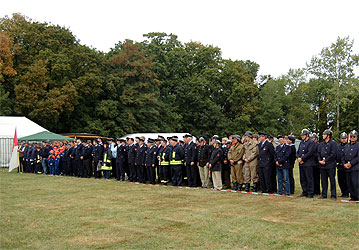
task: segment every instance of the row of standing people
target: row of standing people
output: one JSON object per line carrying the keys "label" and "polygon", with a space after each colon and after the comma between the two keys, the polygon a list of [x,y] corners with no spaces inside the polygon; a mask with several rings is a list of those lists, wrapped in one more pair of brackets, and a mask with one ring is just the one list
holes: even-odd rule
{"label": "row of standing people", "polygon": [[[339,186],[342,193],[341,197],[350,197],[354,200],[358,200],[358,147],[356,130],[350,133],[351,142],[347,143],[348,134],[341,133],[341,142],[337,145],[332,139],[332,132],[328,130],[324,131],[322,144],[318,142],[318,136],[304,129],[301,134],[301,142],[297,151],[295,147],[295,136],[278,136],[279,146],[274,143],[267,134],[261,133],[257,136],[248,131],[242,137],[235,135],[225,138],[220,143],[218,136],[213,136],[208,143],[204,137],[198,138],[194,143],[192,135],[186,134],[182,142],[176,137],[165,138],[159,135],[157,139],[148,139],[146,145],[144,137],[108,140],[104,144],[100,138],[93,141],[83,141],[79,140],[61,145],[43,142],[43,145],[26,145],[19,150],[23,153],[24,171],[56,175],[61,174],[87,178],[93,176],[99,179],[102,175],[107,179],[112,176],[118,180],[125,181],[126,175],[129,181],[143,183],[147,181],[152,184],[158,183],[166,185],[170,182],[175,186],[186,185],[193,187],[201,186],[204,188],[213,187],[217,189],[228,188],[239,190],[250,191],[251,185],[254,192],[260,190],[266,193],[293,194],[295,185],[293,174],[294,162],[298,159],[302,192],[300,196],[309,198],[319,194],[323,198],[327,198],[328,178],[330,181],[331,199],[337,199],[335,176],[337,168]],[[320,182],[322,187],[322,193],[320,189]]]}

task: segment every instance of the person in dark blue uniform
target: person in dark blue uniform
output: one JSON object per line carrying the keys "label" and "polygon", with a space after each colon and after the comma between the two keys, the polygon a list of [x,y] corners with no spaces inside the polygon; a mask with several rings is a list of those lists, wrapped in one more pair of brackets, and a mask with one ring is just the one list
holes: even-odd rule
{"label": "person in dark blue uniform", "polygon": [[185,159],[184,164],[186,168],[186,171],[188,179],[188,186],[191,187],[197,187],[197,181],[198,177],[197,173],[198,171],[196,162],[197,156],[196,144],[192,141],[193,137],[192,135],[188,134],[184,136],[185,144],[184,149]]}
{"label": "person in dark blue uniform", "polygon": [[261,132],[260,134],[259,132],[259,139],[260,143],[258,144],[259,150],[259,176],[261,189],[263,193],[272,193],[274,192],[273,187],[274,186],[272,182],[273,180],[272,173],[273,175],[273,168],[276,168],[274,159],[275,151],[273,144],[271,143],[267,140],[267,136],[265,133]]}
{"label": "person in dark blue uniform", "polygon": [[328,182],[328,178],[330,179],[330,183],[331,197],[332,200],[336,200],[337,197],[336,192],[336,182],[335,178],[336,168],[337,148],[337,144],[332,139],[332,130],[326,129],[323,133],[322,137],[324,141],[319,145],[318,149],[318,153],[317,155],[320,166],[320,171],[322,187],[322,194],[320,199],[327,199]]}
{"label": "person in dark blue uniform", "polygon": [[289,158],[291,153],[291,149],[289,145],[286,145],[285,140],[283,136],[279,135],[277,138],[279,142],[279,144],[276,148],[274,159],[275,161],[277,171],[278,187],[278,194],[282,195],[283,193],[283,181],[285,184],[285,194],[289,196],[290,194],[290,185],[289,174],[290,162]]}
{"label": "person in dark blue uniform", "polygon": [[184,159],[184,154],[183,149],[178,143],[177,145],[178,139],[179,138],[173,137],[171,139],[172,150],[169,158],[170,162],[170,165],[172,169],[172,186],[181,186],[182,184],[182,162]]}
{"label": "person in dark blue uniform", "polygon": [[155,140],[152,139],[150,137],[147,142],[148,147],[147,148],[145,159],[145,166],[147,170],[147,174],[149,181],[150,184],[155,184],[156,178],[156,164],[157,152],[157,148],[155,144],[154,146]]}
{"label": "person in dark blue uniform", "polygon": [[135,165],[136,149],[135,151],[136,145],[134,144],[134,140],[133,138],[129,138],[128,141],[128,159],[129,177],[129,181],[131,182],[135,182],[138,180],[137,177],[136,167]]}
{"label": "person in dark blue uniform", "polygon": [[302,194],[297,197],[302,197],[313,198],[314,192],[313,169],[315,165],[316,157],[314,153],[315,147],[314,143],[309,137],[310,133],[308,129],[303,129],[301,135],[302,140],[298,148],[297,153],[297,159],[299,164],[300,176],[300,181],[302,189]]}
{"label": "person in dark blue uniform", "polygon": [[81,161],[79,171],[79,177],[86,178],[90,178],[91,171],[91,167],[90,165],[91,161],[91,157],[92,149],[89,145],[89,142],[91,141],[85,141],[82,143],[83,145],[81,149],[80,158]]}
{"label": "person in dark blue uniform", "polygon": [[348,198],[349,196],[349,191],[346,179],[346,172],[342,163],[342,157],[345,146],[347,144],[348,140],[348,136],[346,132],[342,132],[340,135],[340,143],[338,143],[337,165],[337,173],[338,183],[341,191],[341,195],[340,197],[344,198]]}
{"label": "person in dark blue uniform", "polygon": [[288,140],[287,144],[291,147],[291,154],[289,158],[290,164],[289,172],[290,188],[290,193],[293,194],[294,194],[295,190],[295,182],[293,172],[295,164],[296,158],[296,153],[295,140],[296,140],[294,136],[288,136]]}
{"label": "person in dark blue uniform", "polygon": [[127,152],[126,147],[126,141],[125,139],[117,138],[117,146],[116,165],[116,180],[121,181],[125,181],[125,172],[126,156]]}
{"label": "person in dark blue uniform", "polygon": [[137,169],[138,178],[140,183],[144,183],[145,181],[145,161],[146,151],[146,147],[144,144],[144,139],[140,138],[139,140],[139,144],[138,145],[135,149],[136,150],[135,165]]}
{"label": "person in dark blue uniform", "polygon": [[171,147],[167,144],[167,140],[163,138],[161,143],[161,147],[158,154],[159,166],[159,178],[162,185],[167,185],[169,181],[168,177],[171,175],[169,175],[170,169],[169,171],[170,166],[169,163],[169,159],[171,152]]}
{"label": "person in dark blue uniform", "polygon": [[[320,189],[320,165],[316,156],[315,161],[315,165],[313,168],[313,175],[314,191],[314,195],[319,195],[321,194]],[[320,144],[318,135],[315,133],[313,133],[310,135],[310,139],[313,140],[314,144],[314,155],[316,155],[317,157],[318,152],[318,148]]]}
{"label": "person in dark blue uniform", "polygon": [[94,177],[97,178],[101,178],[101,165],[99,164],[103,157],[103,153],[104,147],[101,140],[96,139],[98,140],[94,140],[93,154],[94,166]]}
{"label": "person in dark blue uniform", "polygon": [[344,149],[342,157],[342,163],[345,169],[346,173],[346,177],[348,185],[350,196],[350,201],[358,201],[359,199],[359,161],[359,144],[357,141],[358,135],[358,131],[354,130],[349,133],[350,139],[350,143],[347,144]]}

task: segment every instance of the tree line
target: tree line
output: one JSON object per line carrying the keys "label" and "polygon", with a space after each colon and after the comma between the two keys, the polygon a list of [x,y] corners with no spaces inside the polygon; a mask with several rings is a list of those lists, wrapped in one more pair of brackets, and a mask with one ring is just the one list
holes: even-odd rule
{"label": "tree line", "polygon": [[262,131],[272,134],[298,134],[301,129],[308,128],[314,132],[322,132],[325,128],[332,127],[335,134],[357,128],[359,123],[359,80],[357,75],[359,56],[353,52],[354,41],[347,37],[339,38],[312,58],[303,69],[292,69],[276,79],[269,75],[258,75],[260,65],[255,62],[247,60],[233,60],[222,58],[220,48],[196,42],[182,43],[175,34],[157,33],[147,33],[141,43],[129,40],[120,41],[106,53],[81,44],[69,29],[56,25],[34,21],[20,14],[15,14],[11,17],[0,18],[0,115],[23,115],[54,132],[82,132],[93,133],[105,136],[122,136],[128,133],[155,132],[189,132],[195,135],[210,135],[217,134],[221,136],[237,133],[243,133],[247,130]]}

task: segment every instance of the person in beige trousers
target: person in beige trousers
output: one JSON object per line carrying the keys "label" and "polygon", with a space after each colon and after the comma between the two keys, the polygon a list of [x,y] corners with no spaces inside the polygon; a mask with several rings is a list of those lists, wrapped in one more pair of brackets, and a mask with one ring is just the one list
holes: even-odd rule
{"label": "person in beige trousers", "polygon": [[249,193],[250,187],[250,183],[253,182],[253,192],[257,192],[259,178],[257,169],[258,167],[258,163],[259,151],[258,144],[254,141],[253,140],[252,134],[249,130],[245,134],[246,138],[246,142],[244,145],[244,153],[243,157],[244,163],[244,173],[245,191]]}
{"label": "person in beige trousers", "polygon": [[244,182],[242,166],[243,166],[242,158],[244,154],[244,148],[242,144],[241,143],[241,139],[239,135],[233,135],[232,138],[232,146],[229,151],[227,156],[231,166],[231,175],[233,186],[233,190],[237,190],[242,191],[242,186]]}
{"label": "person in beige trousers", "polygon": [[209,168],[212,173],[213,183],[214,189],[219,190],[223,189],[222,188],[222,182],[221,173],[222,169],[223,153],[222,149],[220,147],[220,143],[222,143],[218,140],[216,140],[213,145],[214,147],[214,149],[211,155],[209,164]]}

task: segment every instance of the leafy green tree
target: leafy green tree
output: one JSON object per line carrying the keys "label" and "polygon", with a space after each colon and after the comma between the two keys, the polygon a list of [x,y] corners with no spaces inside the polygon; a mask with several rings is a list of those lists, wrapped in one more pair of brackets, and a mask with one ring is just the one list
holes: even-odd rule
{"label": "leafy green tree", "polygon": [[311,61],[307,66],[308,72],[317,78],[326,80],[326,81],[330,86],[330,95],[334,96],[333,101],[336,109],[330,110],[329,116],[336,120],[336,130],[340,131],[341,106],[343,103],[348,101],[348,94],[345,90],[352,79],[358,79],[358,76],[355,76],[355,70],[358,66],[359,60],[359,56],[353,53],[353,46],[354,40],[350,41],[348,36],[343,38],[338,37],[336,42],[329,47],[325,47],[318,56],[314,56]]}

